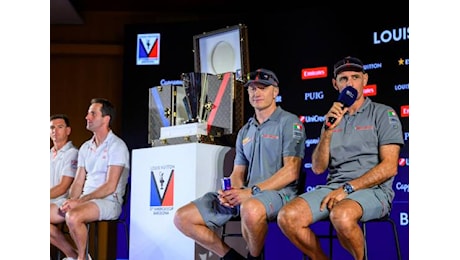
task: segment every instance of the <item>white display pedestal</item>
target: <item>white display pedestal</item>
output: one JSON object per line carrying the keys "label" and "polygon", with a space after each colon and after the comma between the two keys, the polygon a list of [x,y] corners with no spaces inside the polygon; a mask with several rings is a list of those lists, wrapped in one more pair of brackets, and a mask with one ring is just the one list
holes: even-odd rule
{"label": "white display pedestal", "polygon": [[220,181],[223,176],[228,176],[233,168],[234,148],[216,145],[197,143],[189,143],[138,149],[133,149],[132,154],[130,232],[129,260],[138,260],[152,259],[159,260],[170,260],[219,259],[218,257],[198,246],[195,242],[178,231],[173,222],[174,214],[178,208],[209,191],[215,191],[220,188]]}

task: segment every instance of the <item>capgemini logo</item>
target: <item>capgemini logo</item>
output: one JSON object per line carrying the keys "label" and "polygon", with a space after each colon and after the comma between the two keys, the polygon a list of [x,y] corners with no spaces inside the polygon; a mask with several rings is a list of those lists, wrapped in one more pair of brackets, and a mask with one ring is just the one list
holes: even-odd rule
{"label": "capgemini logo", "polygon": [[318,144],[319,142],[319,137],[315,139],[306,139],[305,142],[305,146],[308,147],[309,147],[313,144]]}
{"label": "capgemini logo", "polygon": [[161,79],[160,81],[160,85],[163,86],[171,85],[178,86],[182,85],[184,84],[182,80],[171,80]]}

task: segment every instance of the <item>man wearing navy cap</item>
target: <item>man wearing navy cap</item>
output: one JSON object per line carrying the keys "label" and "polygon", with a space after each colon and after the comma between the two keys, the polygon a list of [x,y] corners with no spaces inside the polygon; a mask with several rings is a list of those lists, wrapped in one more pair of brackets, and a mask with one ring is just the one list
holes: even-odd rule
{"label": "man wearing navy cap", "polygon": [[329,218],[336,230],[341,245],[357,260],[362,260],[364,256],[364,236],[358,222],[381,218],[390,214],[394,193],[392,186],[393,181],[398,169],[398,162],[400,150],[404,144],[401,123],[394,109],[386,105],[373,102],[370,98],[363,96],[363,90],[368,81],[368,76],[361,61],[357,58],[351,57],[346,57],[335,63],[334,70],[333,87],[340,92],[347,87],[351,87],[357,90],[356,101],[346,108],[341,102],[334,102],[326,116],[328,124],[322,129],[320,139],[312,154],[312,171],[316,174],[321,174],[329,170],[326,184],[317,186],[314,190],[302,194],[282,208],[278,216],[278,224],[286,236],[304,253],[312,259],[328,259],[321,247],[319,240],[309,226],[317,221]]}
{"label": "man wearing navy cap", "polygon": [[297,195],[297,180],[304,155],[305,144],[305,133],[303,125],[297,116],[284,110],[276,104],[276,98],[279,93],[279,82],[277,76],[272,71],[265,69],[259,69],[248,74],[248,80],[245,85],[249,95],[249,102],[253,106],[255,113],[238,132],[236,143],[236,154],[231,179],[232,189],[223,191],[210,192],[177,210],[175,215],[174,222],[177,228],[187,236],[224,259],[246,259],[223,241],[213,230],[222,226],[234,217],[240,217],[242,233],[249,250],[247,259],[261,259],[265,239],[268,229],[268,222],[276,220],[277,214],[281,207]]}

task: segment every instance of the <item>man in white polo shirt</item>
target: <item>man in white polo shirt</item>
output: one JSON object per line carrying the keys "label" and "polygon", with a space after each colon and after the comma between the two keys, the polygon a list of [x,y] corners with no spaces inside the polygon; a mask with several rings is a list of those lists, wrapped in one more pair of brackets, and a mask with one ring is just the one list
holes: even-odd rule
{"label": "man in white polo shirt", "polygon": [[66,259],[91,259],[86,253],[88,234],[86,223],[96,221],[117,219],[121,213],[124,195],[128,179],[130,163],[129,158],[129,151],[124,141],[113,133],[111,127],[115,114],[115,108],[108,100],[101,98],[92,99],[85,119],[87,123],[86,128],[93,133],[93,137],[80,147],[78,155],[78,167],[75,179],[71,187],[69,196],[55,212],[51,212],[53,224],[65,222],[69,229],[70,234],[76,247],[66,239],[63,233],[52,224],[50,230],[50,242],[66,254]]}
{"label": "man in white polo shirt", "polygon": [[71,132],[70,121],[65,114],[55,114],[50,117],[50,138],[53,142],[53,146],[50,150],[50,202],[52,203],[51,207],[55,207],[54,202],[61,200],[66,199],[68,194],[69,189],[74,179],[77,167],[78,150],[69,139]]}

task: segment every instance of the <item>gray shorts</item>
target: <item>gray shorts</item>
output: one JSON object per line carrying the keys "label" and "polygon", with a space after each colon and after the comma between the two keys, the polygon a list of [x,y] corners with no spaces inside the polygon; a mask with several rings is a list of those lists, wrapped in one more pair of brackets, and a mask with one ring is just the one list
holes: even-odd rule
{"label": "gray shorts", "polygon": [[[363,215],[360,220],[363,221],[380,218],[390,214],[391,206],[391,201],[389,201],[387,196],[382,189],[377,186],[373,188],[360,190],[354,192],[348,195],[347,198],[355,201],[360,204],[363,210]],[[329,216],[329,210],[320,211],[320,204],[324,197],[330,192],[338,187],[337,185],[319,185],[314,190],[298,195],[309,203],[312,214],[314,223],[320,220],[325,219]]]}
{"label": "gray shorts", "polygon": [[[111,197],[114,197],[112,196],[107,196],[106,198],[102,199],[97,199],[89,200],[94,203],[98,206],[99,210],[99,220],[112,220],[116,219],[120,216],[122,209],[120,202]],[[68,198],[64,198],[57,201],[52,202],[50,202],[56,204],[59,208],[67,199]]]}
{"label": "gray shorts", "polygon": [[[240,213],[239,206],[232,208],[226,207],[220,204],[217,192],[209,192],[202,196],[192,201],[197,207],[200,213],[206,224],[210,228],[217,228],[222,226],[226,223],[233,217],[237,217]],[[268,190],[259,193],[253,197],[257,199],[262,202],[265,207],[267,214],[267,219],[270,221],[276,220],[277,215],[282,206],[288,202],[281,194],[276,191]]]}
{"label": "gray shorts", "polygon": [[50,204],[56,204],[58,208],[62,205],[65,200],[67,200],[67,198],[63,197],[65,198],[62,198],[50,199]]}
{"label": "gray shorts", "polygon": [[122,211],[122,207],[120,203],[118,201],[105,198],[103,199],[94,199],[90,201],[93,202],[98,206],[100,214],[99,215],[99,220],[112,220],[117,219],[120,215]]}

